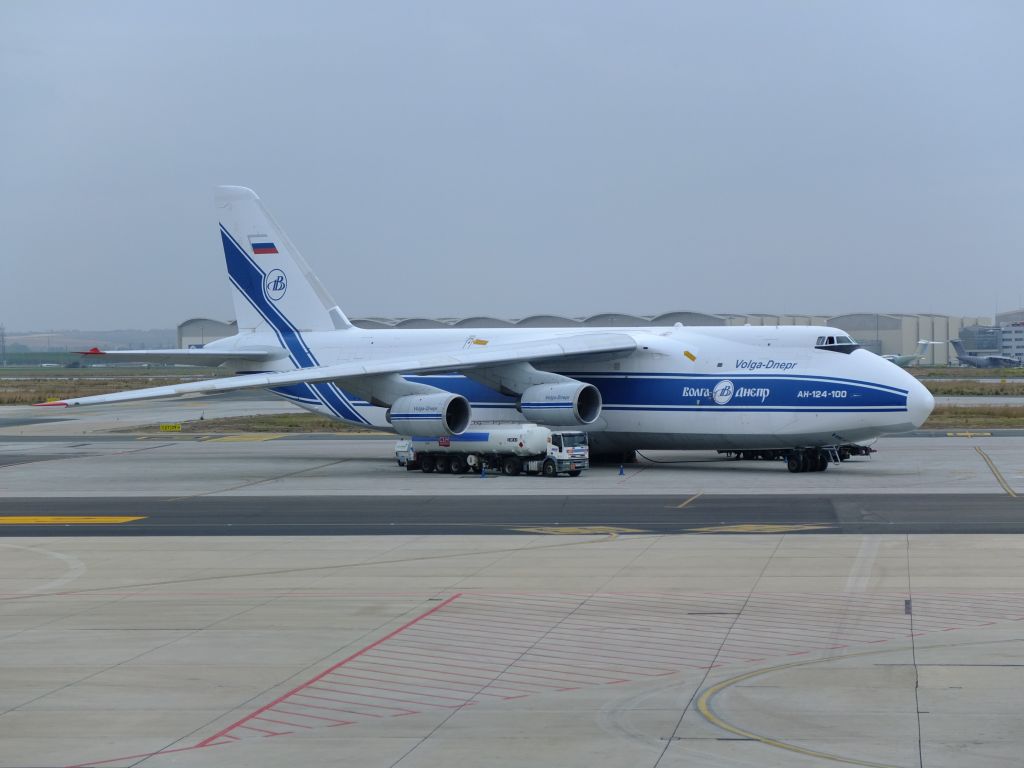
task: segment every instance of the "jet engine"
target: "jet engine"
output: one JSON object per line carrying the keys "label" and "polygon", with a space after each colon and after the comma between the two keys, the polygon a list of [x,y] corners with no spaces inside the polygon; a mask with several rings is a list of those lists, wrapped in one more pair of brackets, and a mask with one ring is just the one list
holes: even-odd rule
{"label": "jet engine", "polygon": [[465,431],[471,420],[472,410],[469,401],[463,396],[446,392],[440,392],[436,394],[406,395],[395,400],[387,412],[387,419],[398,433],[408,436],[418,436],[433,437],[460,434]]}
{"label": "jet engine", "polygon": [[521,395],[519,409],[527,420],[540,424],[556,426],[572,426],[592,424],[600,416],[602,408],[602,399],[599,390],[591,384],[571,380],[564,382],[534,385],[526,389]]}

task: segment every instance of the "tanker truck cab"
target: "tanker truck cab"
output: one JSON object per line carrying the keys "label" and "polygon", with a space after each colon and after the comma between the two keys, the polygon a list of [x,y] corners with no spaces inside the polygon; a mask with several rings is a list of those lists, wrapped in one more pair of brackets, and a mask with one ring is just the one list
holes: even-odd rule
{"label": "tanker truck cab", "polygon": [[513,476],[523,473],[553,477],[564,473],[574,478],[589,468],[589,447],[587,433],[580,431],[554,431],[542,426],[519,423],[471,430],[461,435],[434,437],[408,437],[398,440],[395,447],[396,462],[408,470],[419,469],[425,473],[446,472],[457,474],[490,470]]}
{"label": "tanker truck cab", "polygon": [[[548,459],[541,467],[541,472],[546,475],[553,474],[567,473],[571,476],[577,476],[584,469],[589,468],[589,446],[587,433],[580,431],[559,431],[549,434]],[[550,462],[555,463],[553,468]]]}

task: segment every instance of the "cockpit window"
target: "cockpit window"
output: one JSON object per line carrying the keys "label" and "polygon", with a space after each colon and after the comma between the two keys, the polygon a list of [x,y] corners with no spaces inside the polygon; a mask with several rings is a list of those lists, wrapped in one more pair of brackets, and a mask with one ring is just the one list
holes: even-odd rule
{"label": "cockpit window", "polygon": [[849,354],[860,347],[849,335],[839,335],[837,336],[821,336],[817,337],[815,347],[821,350],[832,351]]}

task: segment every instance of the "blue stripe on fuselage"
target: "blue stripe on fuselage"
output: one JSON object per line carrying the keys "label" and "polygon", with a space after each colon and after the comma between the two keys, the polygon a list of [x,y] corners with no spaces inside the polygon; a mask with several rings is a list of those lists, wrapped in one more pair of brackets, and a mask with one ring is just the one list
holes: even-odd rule
{"label": "blue stripe on fuselage", "polygon": [[[722,374],[714,376],[683,374],[649,374],[598,373],[575,375],[577,380],[592,384],[599,389],[607,410],[702,411],[709,410],[799,412],[897,412],[906,410],[906,392],[882,385],[834,377],[791,376],[780,374],[751,375]],[[464,396],[477,408],[510,408],[515,406],[515,398],[499,394],[473,380],[457,375],[437,376],[404,376],[407,380],[430,385]],[[712,393],[716,383],[727,379],[734,382],[735,391],[728,403],[715,403]],[[571,404],[539,404],[525,408],[566,407]]]}

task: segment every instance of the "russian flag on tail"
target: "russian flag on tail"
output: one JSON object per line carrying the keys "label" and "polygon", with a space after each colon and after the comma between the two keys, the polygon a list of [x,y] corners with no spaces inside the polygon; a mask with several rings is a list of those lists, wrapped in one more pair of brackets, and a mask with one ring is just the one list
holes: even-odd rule
{"label": "russian flag on tail", "polygon": [[265,235],[249,236],[250,245],[254,255],[278,254],[279,252],[275,244]]}

